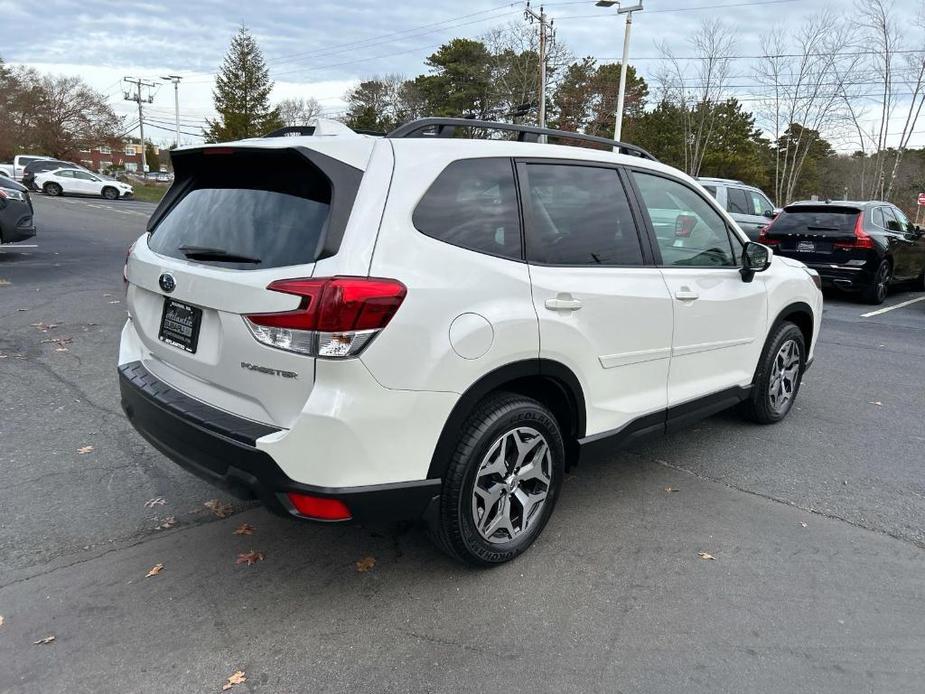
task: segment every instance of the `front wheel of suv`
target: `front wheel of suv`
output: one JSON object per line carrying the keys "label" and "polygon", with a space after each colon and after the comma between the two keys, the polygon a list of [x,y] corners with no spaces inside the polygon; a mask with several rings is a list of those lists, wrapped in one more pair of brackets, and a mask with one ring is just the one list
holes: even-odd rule
{"label": "front wheel of suv", "polygon": [[753,421],[762,424],[772,424],[784,419],[792,407],[798,393],[803,372],[805,368],[806,348],[802,332],[795,324],[785,321],[779,325],[768,338],[757,369],[749,399],[744,402],[746,416]]}
{"label": "front wheel of suv", "polygon": [[512,393],[498,393],[487,398],[478,405],[465,424],[445,474],[438,512],[431,522],[431,535],[437,545],[451,556],[472,565],[488,566],[507,562],[525,551],[541,533],[553,510],[564,475],[564,443],[559,425],[552,413],[538,401]]}

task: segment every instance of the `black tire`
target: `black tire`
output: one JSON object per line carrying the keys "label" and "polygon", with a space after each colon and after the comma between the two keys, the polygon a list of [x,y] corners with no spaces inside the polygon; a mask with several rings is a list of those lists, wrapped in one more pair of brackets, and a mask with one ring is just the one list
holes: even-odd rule
{"label": "black tire", "polygon": [[115,200],[119,198],[119,194],[118,190],[112,187],[107,186],[103,188],[101,192],[101,196],[105,199],[110,201]]}
{"label": "black tire", "polygon": [[[560,427],[552,413],[538,401],[516,394],[500,392],[489,396],[476,407],[465,424],[444,476],[438,510],[430,522],[430,534],[436,545],[453,558],[477,566],[497,565],[511,560],[526,550],[541,533],[554,508],[564,476],[565,451]],[[537,479],[528,481],[538,485],[531,488],[533,494],[545,490],[545,501],[532,513],[527,512],[528,522],[524,529],[522,517],[515,535],[501,527],[491,535],[493,542],[486,539],[476,525],[477,502],[475,491],[478,473],[488,464],[492,451],[496,453],[495,465],[505,451],[504,447],[515,436],[527,446],[538,437],[522,439],[533,431],[545,439],[549,456],[539,462],[548,472],[548,485]],[[501,491],[496,505],[483,509],[481,518],[490,526],[489,517],[497,518],[503,505],[510,520],[517,522],[516,511],[526,508],[515,496],[521,489]],[[506,460],[516,457],[516,448],[503,460],[504,464],[514,466]],[[533,450],[535,455],[542,450],[543,441],[538,441]],[[494,478],[483,470],[482,485],[486,478]],[[509,467],[506,479],[513,478]],[[494,485],[506,486],[502,479]],[[530,466],[537,462],[531,458]]]}
{"label": "black tire", "polygon": [[864,302],[873,305],[879,305],[883,303],[887,297],[892,271],[891,265],[888,260],[883,259],[875,272],[873,280],[870,286],[863,291],[862,296]]}
{"label": "black tire", "polygon": [[63,192],[61,187],[58,183],[49,182],[44,185],[43,190],[46,194],[53,197],[60,196]]}
{"label": "black tire", "polygon": [[[750,397],[743,403],[745,416],[758,424],[773,424],[785,418],[791,409],[798,393],[806,361],[806,348],[802,331],[790,321],[783,321],[768,337],[757,368]],[[773,377],[777,376],[777,369],[780,364],[782,349],[789,342],[793,343],[797,351],[797,372],[791,379],[791,388],[786,402],[781,403],[777,388],[772,388],[777,382]]]}

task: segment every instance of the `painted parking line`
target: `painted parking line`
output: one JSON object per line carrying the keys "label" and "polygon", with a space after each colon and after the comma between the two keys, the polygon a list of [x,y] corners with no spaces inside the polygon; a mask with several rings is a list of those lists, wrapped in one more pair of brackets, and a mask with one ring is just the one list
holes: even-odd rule
{"label": "painted parking line", "polygon": [[866,318],[883,314],[896,309],[902,308],[921,301],[925,301],[925,296],[921,296],[898,304],[877,310],[863,314],[860,316]]}

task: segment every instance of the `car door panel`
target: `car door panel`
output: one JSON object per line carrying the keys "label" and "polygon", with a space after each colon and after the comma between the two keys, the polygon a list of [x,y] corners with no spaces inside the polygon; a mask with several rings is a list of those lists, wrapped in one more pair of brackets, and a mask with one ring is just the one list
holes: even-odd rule
{"label": "car door panel", "polygon": [[[737,269],[699,268],[695,269],[662,267],[661,271],[674,301],[674,331],[668,393],[669,407],[732,387],[745,385],[751,381],[763,344],[763,335],[767,319],[767,298],[764,284],[758,276],[750,283],[744,283]],[[697,296],[691,299],[679,298],[686,292]]]}
{"label": "car door panel", "polygon": [[535,160],[518,162],[533,300],[539,321],[541,357],[563,363],[575,373],[586,396],[586,436],[618,430],[647,416],[665,412],[673,319],[671,301],[660,271],[649,263],[648,239],[643,239],[617,168],[594,163],[584,166]]}
{"label": "car door panel", "polygon": [[757,276],[750,282],[744,282],[738,268],[741,244],[729,229],[728,221],[707,198],[686,182],[657,172],[634,169],[633,180],[640,200],[647,213],[651,210],[663,217],[668,213],[667,200],[678,200],[675,214],[696,217],[696,223],[681,247],[678,242],[656,237],[662,276],[672,300],[674,324],[668,385],[668,406],[672,407],[734,387],[750,384],[763,345],[767,314],[767,293],[763,281]]}

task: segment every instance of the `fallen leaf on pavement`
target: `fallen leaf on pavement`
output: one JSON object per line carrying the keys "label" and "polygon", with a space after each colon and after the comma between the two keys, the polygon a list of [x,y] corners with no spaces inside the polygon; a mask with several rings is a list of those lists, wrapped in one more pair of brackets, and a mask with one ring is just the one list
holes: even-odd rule
{"label": "fallen leaf on pavement", "polygon": [[17,311],[20,312],[25,312],[29,310],[29,308],[17,308]]}
{"label": "fallen leaf on pavement", "polygon": [[39,322],[30,325],[36,328],[43,333],[55,328],[56,328],[60,325],[55,323],[47,324],[43,322]]}
{"label": "fallen leaf on pavement", "polygon": [[8,286],[12,283],[8,280],[4,279],[0,279],[0,286]]}
{"label": "fallen leaf on pavement", "polygon": [[160,574],[164,567],[163,563],[158,563],[151,568],[145,577],[149,577],[156,576]]}
{"label": "fallen leaf on pavement", "polygon": [[872,401],[868,403],[879,407],[883,405],[884,404],[880,401]]}
{"label": "fallen leaf on pavement", "polygon": [[57,347],[55,350],[55,352],[67,352],[69,351],[68,348],[64,347]]}
{"label": "fallen leaf on pavement", "polygon": [[698,552],[698,557],[703,560],[715,560],[714,556],[708,553],[704,552]]}
{"label": "fallen leaf on pavement", "polygon": [[108,302],[110,304],[119,304],[122,303],[118,300],[113,300]]}
{"label": "fallen leaf on pavement", "polygon": [[175,526],[177,522],[175,516],[170,515],[165,518],[156,527],[155,525],[155,530],[167,529],[171,528]]}
{"label": "fallen leaf on pavement", "polygon": [[4,622],[4,619],[2,615],[0,615],[0,626],[2,626]]}
{"label": "fallen leaf on pavement", "polygon": [[222,686],[222,692],[230,689],[237,684],[241,684],[247,681],[247,678],[244,671],[237,671],[227,678],[227,683]]}
{"label": "fallen leaf on pavement", "polygon": [[248,566],[255,564],[255,563],[264,559],[264,554],[261,552],[252,550],[251,552],[239,554],[235,563],[238,565],[244,564]]}
{"label": "fallen leaf on pavement", "polygon": [[204,506],[210,509],[213,513],[213,514],[219,518],[224,518],[231,514],[232,510],[232,506],[215,498],[204,503]]}
{"label": "fallen leaf on pavement", "polygon": [[374,557],[367,556],[360,560],[355,563],[357,572],[367,572],[375,566],[376,561]]}
{"label": "fallen leaf on pavement", "polygon": [[33,645],[42,645],[52,643],[57,638],[53,635],[51,635],[40,639],[37,641],[33,642]]}
{"label": "fallen leaf on pavement", "polygon": [[681,491],[677,488],[674,488],[670,486],[664,488],[665,493],[672,493]]}
{"label": "fallen leaf on pavement", "polygon": [[162,497],[156,497],[151,499],[150,499],[144,503],[144,508],[152,508],[158,505],[164,505],[167,501]]}
{"label": "fallen leaf on pavement", "polygon": [[806,528],[807,527],[807,523],[803,522],[800,522],[800,524],[802,528]]}
{"label": "fallen leaf on pavement", "polygon": [[252,535],[255,529],[255,528],[247,523],[242,523],[234,532],[235,535]]}
{"label": "fallen leaf on pavement", "polygon": [[81,455],[89,453],[93,451],[95,447],[91,445],[87,445],[80,448],[79,448],[77,452]]}

